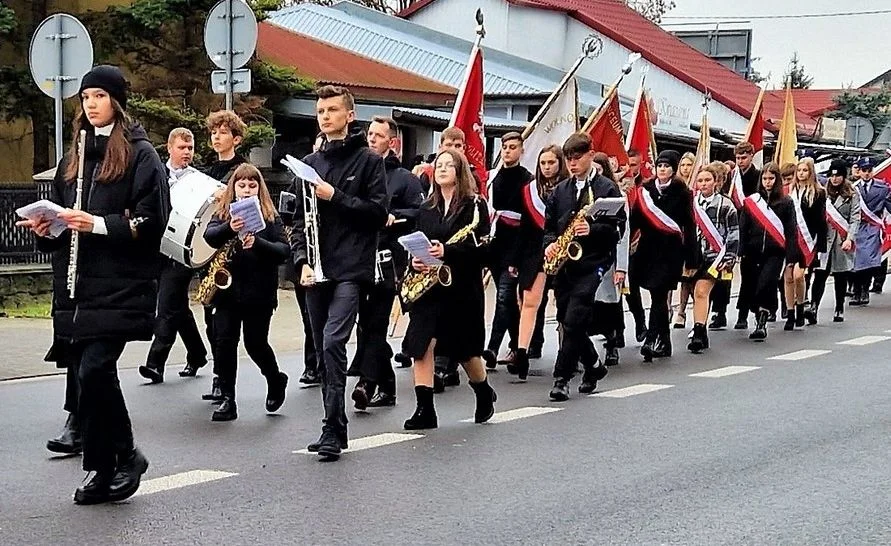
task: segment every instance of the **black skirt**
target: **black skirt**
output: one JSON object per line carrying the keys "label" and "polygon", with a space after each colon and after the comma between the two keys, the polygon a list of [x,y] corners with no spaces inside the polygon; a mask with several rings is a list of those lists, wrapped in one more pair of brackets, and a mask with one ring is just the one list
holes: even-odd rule
{"label": "black skirt", "polygon": [[413,304],[409,313],[409,323],[402,344],[402,353],[411,358],[416,359],[422,358],[426,352],[432,339],[436,338],[435,356],[441,356],[462,362],[482,355],[485,341],[485,304],[482,288],[482,279],[478,276],[477,281],[479,289],[461,290],[463,283],[454,283],[448,287],[437,285]]}

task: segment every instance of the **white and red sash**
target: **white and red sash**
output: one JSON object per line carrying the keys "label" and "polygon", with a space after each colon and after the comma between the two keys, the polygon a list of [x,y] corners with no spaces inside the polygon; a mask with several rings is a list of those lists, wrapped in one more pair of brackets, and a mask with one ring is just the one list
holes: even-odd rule
{"label": "white and red sash", "polygon": [[838,233],[843,241],[848,239],[850,228],[849,224],[842,214],[838,210],[831,201],[827,199],[826,206],[826,218],[828,222]]}
{"label": "white and red sash", "polygon": [[864,199],[861,194],[860,207],[862,220],[867,223],[879,228],[884,229],[884,222],[877,214],[870,210],[866,203]]}
{"label": "white and red sash", "polygon": [[802,205],[799,193],[796,190],[792,195],[796,215],[797,233],[797,244],[804,258],[804,263],[808,265],[812,263],[815,253],[816,240],[810,233],[804,218],[802,210]]}
{"label": "white and red sash", "polygon": [[650,193],[642,185],[639,189],[640,195],[638,202],[641,211],[650,223],[658,230],[670,234],[674,234],[680,236],[683,240],[683,232],[677,223],[656,205]]}
{"label": "white and red sash", "polygon": [[717,269],[724,260],[726,253],[726,245],[715,224],[707,214],[706,210],[701,206],[698,200],[694,198],[694,216],[697,226],[712,250],[718,253],[708,270],[709,274],[718,279],[718,273]]}
{"label": "white and red sash", "polygon": [[774,241],[778,245],[785,248],[786,243],[783,226],[781,221],[774,211],[770,209],[760,194],[754,193],[744,199],[744,205],[746,209],[755,219],[765,231]]}
{"label": "white and red sash", "polygon": [[739,168],[735,167],[733,172],[730,190],[729,194],[731,199],[738,208],[743,208],[746,197],[743,190],[743,183],[741,174]]}
{"label": "white and red sash", "polygon": [[527,212],[532,220],[539,229],[543,229],[545,220],[545,203],[541,198],[537,186],[537,181],[534,179],[523,188],[523,197]]}

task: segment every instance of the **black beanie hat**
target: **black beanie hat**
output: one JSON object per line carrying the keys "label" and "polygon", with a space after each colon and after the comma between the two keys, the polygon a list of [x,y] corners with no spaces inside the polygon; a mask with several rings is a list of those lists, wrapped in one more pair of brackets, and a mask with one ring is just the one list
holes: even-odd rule
{"label": "black beanie hat", "polygon": [[831,161],[830,167],[828,172],[828,176],[838,176],[847,177],[847,165],[845,161],[840,159],[836,159]]}
{"label": "black beanie hat", "polygon": [[90,88],[99,88],[104,90],[121,105],[122,108],[126,109],[127,103],[127,82],[120,70],[116,67],[108,65],[99,65],[90,70],[82,79],[79,93]]}
{"label": "black beanie hat", "polygon": [[673,150],[665,150],[660,152],[655,163],[656,167],[661,163],[666,163],[670,165],[675,173],[677,173],[680,159],[680,155],[677,151]]}

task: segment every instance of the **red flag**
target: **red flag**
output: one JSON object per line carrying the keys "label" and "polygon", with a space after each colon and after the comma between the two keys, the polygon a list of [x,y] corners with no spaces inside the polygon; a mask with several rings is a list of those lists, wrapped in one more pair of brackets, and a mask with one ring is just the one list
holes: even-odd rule
{"label": "red flag", "polygon": [[605,105],[590,123],[586,123],[587,131],[592,141],[592,148],[596,151],[602,152],[617,159],[619,165],[623,166],[628,164],[628,156],[623,141],[623,129],[618,94],[614,88],[610,93]]}
{"label": "red flag", "polygon": [[756,101],[755,107],[748,124],[746,132],[742,141],[749,141],[753,146],[755,151],[753,161],[756,168],[761,169],[763,166],[764,133],[765,125],[763,113],[763,103],[764,89],[762,88]]}
{"label": "red flag", "polygon": [[882,162],[874,168],[873,175],[874,179],[881,180],[888,184],[891,184],[891,157]]}
{"label": "red flag", "polygon": [[485,140],[483,118],[483,61],[482,50],[474,45],[463,84],[459,91],[451,119],[450,125],[461,128],[465,135],[465,154],[468,160],[474,167],[479,178],[479,186],[478,191],[481,196],[487,197],[487,184],[488,174],[486,166]]}
{"label": "red flag", "polygon": [[626,143],[626,149],[635,149],[641,153],[641,174],[644,180],[654,177],[655,169],[656,149],[647,96],[642,81],[634,107]]}

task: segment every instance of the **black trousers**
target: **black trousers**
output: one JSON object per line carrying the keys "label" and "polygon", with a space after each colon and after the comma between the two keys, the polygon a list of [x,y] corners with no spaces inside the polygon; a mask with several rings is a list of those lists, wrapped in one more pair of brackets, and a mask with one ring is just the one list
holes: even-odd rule
{"label": "black trousers", "polygon": [[260,307],[231,304],[223,304],[216,307],[213,317],[216,348],[215,368],[218,372],[221,390],[223,394],[234,398],[237,372],[238,350],[240,336],[243,330],[245,348],[249,356],[268,380],[277,376],[279,369],[274,352],[268,341],[268,337],[273,308],[264,306]]}
{"label": "black trousers", "polygon": [[888,267],[888,259],[883,260],[880,266],[874,275],[874,285],[879,287],[883,287],[885,283],[887,277]]}
{"label": "black trousers", "polygon": [[351,366],[359,369],[360,379],[372,393],[376,385],[383,393],[395,395],[396,379],[392,364],[393,351],[387,340],[390,313],[396,296],[395,287],[390,283],[382,282],[364,291],[359,304],[357,332],[357,348]]}
{"label": "black trousers", "polygon": [[304,337],[304,370],[309,371],[318,372],[318,356],[312,333],[308,309],[306,301],[306,288],[299,284],[299,282],[294,282],[295,293],[302,321]]}
{"label": "black trousers", "polygon": [[670,334],[668,299],[669,290],[649,290],[651,302],[647,336],[645,341],[655,341],[660,336],[667,338]]}
{"label": "black trousers", "polygon": [[[834,279],[835,305],[835,311],[839,312],[843,311],[845,302],[847,285],[849,276],[848,272],[831,273]],[[830,274],[828,270],[814,269],[814,276],[812,286],[812,302],[815,306],[819,306],[824,295],[826,282]]]}
{"label": "black trousers", "polygon": [[203,306],[204,311],[205,331],[211,351],[214,362],[213,367],[213,373],[216,377],[220,374],[216,356],[216,342],[214,332],[214,306]]}
{"label": "black trousers", "polygon": [[558,317],[562,331],[560,338],[560,347],[555,364],[554,377],[569,380],[575,375],[580,361],[586,371],[594,368],[598,360],[597,352],[589,336],[589,331],[592,325],[594,309],[594,296],[601,281],[598,277],[588,293],[584,294],[573,293],[574,286],[566,285],[564,293],[557,292]]}
{"label": "black trousers", "polygon": [[635,322],[635,326],[646,324],[646,318],[644,308],[642,302],[640,285],[636,282],[634,272],[628,275],[628,286],[629,292],[626,296],[626,298],[628,309],[631,312]]}
{"label": "black trousers", "polygon": [[776,312],[778,305],[778,294],[777,283],[784,266],[784,256],[747,256],[742,258],[740,265],[741,282],[740,299],[747,302],[748,307],[744,308],[739,307],[741,314],[751,312],[756,313],[762,309],[772,312]]}
{"label": "black trousers", "polygon": [[76,373],[79,388],[77,412],[81,428],[83,447],[83,467],[84,471],[113,472],[117,465],[117,456],[126,454],[133,449],[134,443],[131,423],[119,381],[117,363],[127,342],[119,339],[101,339],[81,342],[72,345],[73,364],[69,369],[69,373]]}
{"label": "black trousers", "polygon": [[178,333],[186,347],[188,363],[198,365],[206,363],[207,351],[201,338],[197,324],[189,305],[189,286],[194,275],[194,271],[178,263],[171,261],[161,273],[158,296],[157,313],[154,329],[154,338],[148,353],[145,366],[163,371],[171,349]]}
{"label": "black trousers", "polygon": [[731,285],[731,281],[727,280],[718,280],[715,284],[710,294],[710,298],[713,312],[722,314],[726,313],[730,301]]}
{"label": "black trousers", "polygon": [[854,287],[854,293],[856,294],[860,291],[868,291],[873,280],[881,274],[882,267],[880,266],[857,271],[852,273],[852,280]]}
{"label": "black trousers", "polygon": [[315,346],[321,349],[319,361],[324,411],[323,429],[345,434],[348,422],[345,412],[345,392],[347,361],[347,344],[357,317],[360,299],[360,284],[350,281],[335,281],[331,280],[317,285],[307,290],[307,303]]}
{"label": "black trousers", "polygon": [[507,268],[499,271],[493,271],[493,278],[496,282],[497,292],[495,309],[488,347],[489,350],[497,354],[502,344],[505,333],[509,333],[509,347],[515,350],[518,338],[519,320],[518,289],[518,279],[510,274]]}

